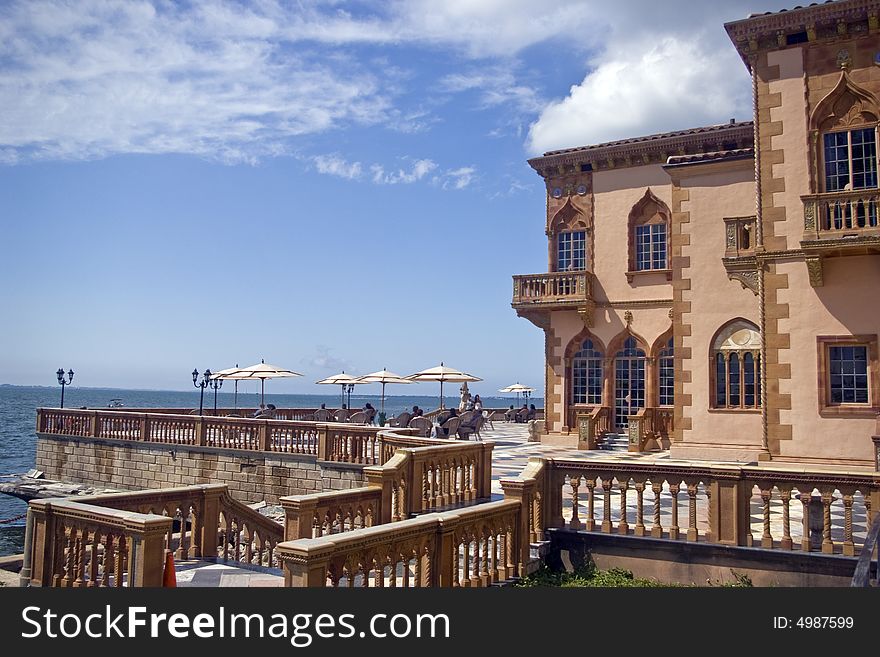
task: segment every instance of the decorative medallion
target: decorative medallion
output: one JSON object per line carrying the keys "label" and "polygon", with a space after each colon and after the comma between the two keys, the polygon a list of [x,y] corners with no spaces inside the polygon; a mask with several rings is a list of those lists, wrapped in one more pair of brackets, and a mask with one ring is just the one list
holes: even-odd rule
{"label": "decorative medallion", "polygon": [[555,198],[561,198],[563,194],[563,190],[559,187],[554,187],[551,193],[554,199]]}
{"label": "decorative medallion", "polygon": [[815,231],[815,207],[813,203],[809,203],[805,205],[804,216],[804,225],[805,231]]}
{"label": "decorative medallion", "polygon": [[586,185],[582,184],[577,187],[576,191],[578,195],[582,196],[586,194],[587,193],[587,189]]}
{"label": "decorative medallion", "polygon": [[631,311],[627,310],[624,314],[624,319],[628,327],[633,321],[633,314]]}
{"label": "decorative medallion", "polygon": [[810,284],[813,287],[821,287],[824,285],[823,274],[823,268],[821,258],[817,257],[810,257],[805,260],[807,265]]}

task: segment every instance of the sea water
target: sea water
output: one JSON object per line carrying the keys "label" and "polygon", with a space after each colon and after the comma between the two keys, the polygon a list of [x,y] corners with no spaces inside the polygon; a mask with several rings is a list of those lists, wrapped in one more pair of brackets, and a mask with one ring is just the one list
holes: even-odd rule
{"label": "sea water", "polygon": [[[60,387],[32,387],[0,385],[0,475],[21,474],[35,467],[36,424],[36,409],[40,407],[57,407],[60,403]],[[85,406],[92,408],[106,408],[112,399],[120,399],[124,409],[152,408],[166,408],[197,409],[199,405],[199,391],[168,391],[80,388],[72,385],[65,389],[65,407],[74,408]],[[26,502],[0,493],[0,556],[20,553],[23,548],[25,520],[4,521],[24,513],[27,508]],[[337,408],[341,403],[340,387],[328,386],[328,393],[319,395],[265,394],[265,402],[274,404],[280,408],[318,408],[322,402],[329,408]],[[385,411],[389,418],[417,405],[427,411],[438,407],[438,396],[385,396]],[[239,392],[237,399],[240,408],[255,408],[259,403],[259,396],[253,393],[252,384],[246,392]],[[378,395],[351,394],[352,408],[361,408],[367,401],[378,409],[381,401]],[[217,395],[217,407],[232,408],[234,404],[233,392],[220,391]],[[481,394],[486,407],[508,407],[514,399],[485,397]],[[204,408],[213,408],[214,393],[209,389],[205,391]],[[444,397],[447,405],[457,405],[459,398],[457,394]],[[532,398],[531,402],[540,407],[543,400]],[[480,390],[472,388],[472,393],[479,394]],[[329,391],[335,389],[336,395]]]}

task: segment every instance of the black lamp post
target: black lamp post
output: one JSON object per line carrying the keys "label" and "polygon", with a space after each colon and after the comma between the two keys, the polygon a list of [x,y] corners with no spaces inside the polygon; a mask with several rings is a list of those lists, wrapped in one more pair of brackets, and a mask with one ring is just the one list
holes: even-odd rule
{"label": "black lamp post", "polygon": [[355,385],[356,384],[347,384],[347,389],[348,407],[349,411],[351,408],[351,394],[354,389]]}
{"label": "black lamp post", "polygon": [[222,387],[223,381],[222,379],[212,379],[209,383],[210,387],[214,390],[214,415],[217,416],[217,393],[218,389]]}
{"label": "black lamp post", "polygon": [[67,380],[65,380],[65,374],[63,368],[59,368],[56,373],[58,382],[62,387],[61,400],[61,408],[65,407],[64,406],[64,390],[66,386],[71,384],[73,379],[74,373],[72,369],[69,370],[67,374]]}
{"label": "black lamp post", "polygon": [[199,415],[203,415],[203,403],[204,389],[209,385],[211,378],[211,371],[207,368],[204,373],[203,372],[201,381],[198,381],[199,374],[197,369],[194,369],[192,373],[193,382],[194,386],[201,389],[200,398],[200,404]]}

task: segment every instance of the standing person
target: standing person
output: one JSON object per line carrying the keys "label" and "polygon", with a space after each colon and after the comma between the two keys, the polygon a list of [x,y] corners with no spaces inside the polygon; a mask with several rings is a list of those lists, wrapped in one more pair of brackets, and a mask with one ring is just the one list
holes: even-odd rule
{"label": "standing person", "polygon": [[537,413],[537,412],[536,408],[534,404],[531,404],[528,411],[526,418],[528,420],[532,420],[536,419]]}
{"label": "standing person", "polygon": [[473,408],[477,413],[482,413],[483,405],[482,401],[478,393],[475,397],[474,395]]}

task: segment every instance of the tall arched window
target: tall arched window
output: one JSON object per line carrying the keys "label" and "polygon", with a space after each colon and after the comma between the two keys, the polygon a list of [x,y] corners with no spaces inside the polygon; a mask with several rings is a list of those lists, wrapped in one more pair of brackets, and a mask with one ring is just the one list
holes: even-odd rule
{"label": "tall arched window", "polygon": [[572,403],[579,404],[602,405],[603,360],[603,354],[595,348],[592,340],[588,339],[583,342],[580,350],[572,357]]}
{"label": "tall arched window", "polygon": [[629,237],[630,247],[629,266],[630,272],[634,272],[669,269],[667,248],[668,228],[671,214],[667,206],[648,189],[643,197],[632,209],[629,216]]}
{"label": "tall arched window", "polygon": [[674,405],[674,355],[673,338],[670,337],[665,347],[658,353],[658,386],[659,396],[658,400],[660,406],[670,406]]}
{"label": "tall arched window", "polygon": [[557,237],[557,271],[580,271],[585,270],[587,266],[586,259],[586,231],[581,230],[577,231],[570,231],[559,233]]}
{"label": "tall arched window", "polygon": [[645,381],[646,359],[645,351],[640,348],[635,338],[630,336],[625,342],[622,349],[615,354],[615,426],[621,428],[628,426],[628,416],[637,414],[640,409],[645,408]]}
{"label": "tall arched window", "polygon": [[717,333],[713,345],[712,361],[713,365],[713,407],[723,409],[754,409],[760,407],[760,335],[756,326],[744,320],[735,320],[724,327]]}

